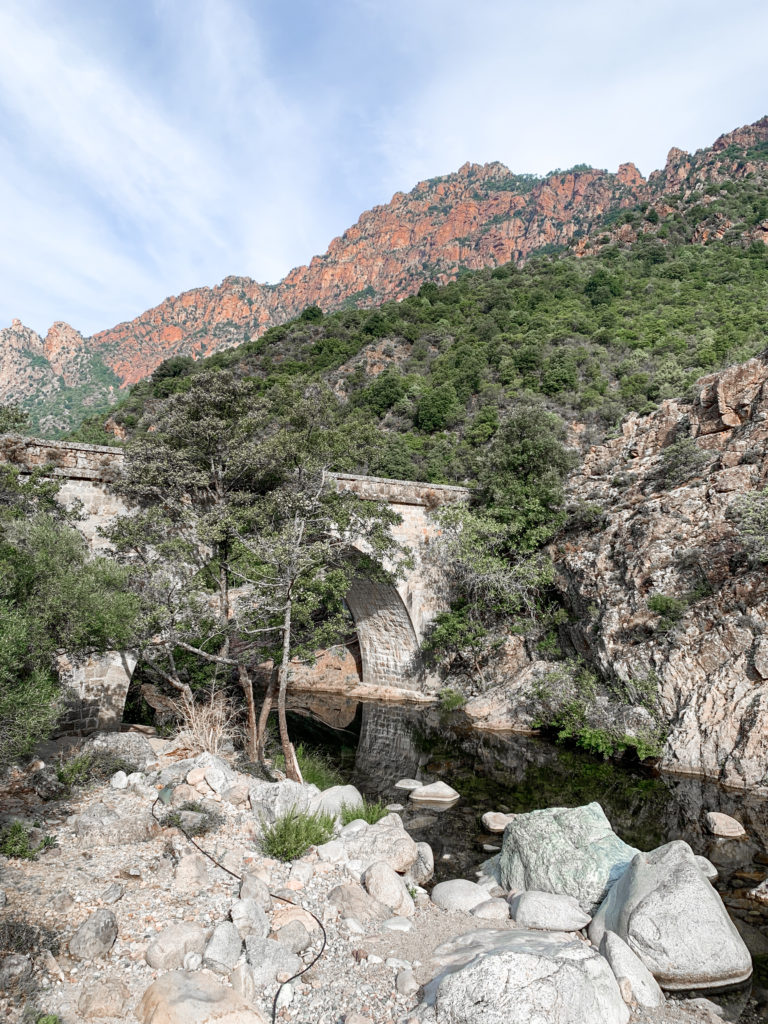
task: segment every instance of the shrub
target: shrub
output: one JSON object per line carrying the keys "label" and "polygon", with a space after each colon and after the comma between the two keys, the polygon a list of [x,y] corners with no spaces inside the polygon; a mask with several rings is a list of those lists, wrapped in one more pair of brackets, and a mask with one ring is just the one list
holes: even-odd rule
{"label": "shrub", "polygon": [[33,860],[41,850],[57,845],[55,839],[51,836],[45,836],[37,846],[32,845],[30,839],[30,831],[20,822],[14,822],[0,832],[0,854],[8,858]]}
{"label": "shrub", "polygon": [[54,955],[59,952],[60,944],[57,934],[43,926],[30,924],[25,920],[9,916],[0,917],[0,955],[14,953],[26,955],[35,954],[44,948],[50,950]]}
{"label": "shrub", "polygon": [[335,819],[333,815],[324,812],[310,813],[300,812],[293,808],[273,823],[265,827],[261,840],[262,849],[266,855],[282,861],[292,861],[298,859],[313,845],[319,845],[328,841],[333,834]]}
{"label": "shrub", "polygon": [[665,448],[662,454],[662,475],[667,486],[676,486],[698,474],[709,460],[709,456],[697,446],[693,438],[685,436]]}
{"label": "shrub", "polygon": [[68,792],[77,787],[83,787],[107,780],[118,771],[124,771],[127,775],[137,771],[137,766],[109,751],[90,751],[73,756],[69,760],[61,762],[56,769],[57,777]]}
{"label": "shrub", "polygon": [[[321,791],[343,783],[343,779],[340,773],[327,756],[321,752],[307,748],[303,744],[299,744],[296,748],[297,759],[304,781],[316,785]],[[282,752],[275,757],[275,766],[284,770],[284,757]]]}
{"label": "shrub", "polygon": [[450,712],[463,707],[466,702],[466,697],[459,691],[450,687],[445,687],[438,693],[441,711],[446,712]]}
{"label": "shrub", "polygon": [[369,824],[374,824],[389,813],[384,804],[379,800],[372,802],[363,797],[363,803],[351,805],[346,803],[342,803],[341,814],[341,821],[342,825],[347,825],[352,821],[360,819],[365,821]]}
{"label": "shrub", "polygon": [[237,721],[237,712],[228,698],[222,691],[212,688],[203,700],[196,700],[185,697],[173,702],[173,709],[181,723],[177,738],[178,742],[197,752],[209,752],[215,755],[220,753],[224,748],[233,745],[240,731]]}
{"label": "shrub", "polygon": [[658,626],[659,630],[667,630],[680,620],[686,611],[687,605],[685,600],[662,594],[656,594],[648,598],[647,603],[649,610],[660,617]]}
{"label": "shrub", "polygon": [[[182,829],[188,836],[199,836],[219,829],[224,824],[224,818],[222,814],[204,808],[201,804],[194,802],[188,802],[167,813],[161,821],[162,827],[174,827]],[[183,811],[188,811],[203,815],[202,819],[191,825],[183,826],[181,816]]]}

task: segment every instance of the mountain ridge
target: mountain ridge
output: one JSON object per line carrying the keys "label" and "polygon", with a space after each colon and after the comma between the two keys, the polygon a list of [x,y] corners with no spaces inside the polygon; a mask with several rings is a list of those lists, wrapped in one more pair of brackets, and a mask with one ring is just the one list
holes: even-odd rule
{"label": "mountain ridge", "polygon": [[[64,430],[89,411],[112,404],[119,389],[148,376],[164,360],[179,354],[199,358],[261,336],[268,328],[293,318],[309,305],[319,305],[325,312],[348,306],[364,308],[412,295],[425,280],[446,284],[462,272],[514,262],[520,265],[537,252],[555,252],[571,248],[578,256],[595,250],[595,233],[609,221],[602,244],[629,244],[638,237],[638,225],[619,218],[642,204],[665,215],[673,208],[664,199],[672,186],[685,196],[708,182],[754,175],[768,161],[768,117],[720,136],[713,145],[691,154],[673,147],[664,168],[644,178],[632,163],[623,163],[615,173],[582,165],[541,178],[513,173],[499,161],[483,165],[466,162],[457,172],[420,182],[407,193],[397,191],[389,203],[373,207],[309,263],[292,269],[278,284],[262,284],[247,277],[229,275],[219,285],[194,288],[168,298],[135,318],[86,338],[67,324],[55,322],[44,338],[17,322],[0,331],[0,401],[23,404],[32,414],[32,426],[50,434]],[[736,226],[715,209],[716,199],[701,197],[705,212],[698,242],[705,243],[712,237],[725,238]],[[750,240],[768,241],[768,210],[763,223],[752,225]]]}

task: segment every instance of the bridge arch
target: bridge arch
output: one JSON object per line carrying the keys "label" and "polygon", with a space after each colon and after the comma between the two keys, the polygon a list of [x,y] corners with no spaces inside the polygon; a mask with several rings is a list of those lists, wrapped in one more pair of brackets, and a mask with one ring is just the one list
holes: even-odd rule
{"label": "bridge arch", "polygon": [[[434,508],[468,500],[466,488],[346,474],[330,474],[336,487],[364,499],[387,503],[401,518],[393,530],[394,537],[411,555],[411,567],[395,585],[360,579],[354,582],[346,599],[360,643],[363,682],[381,686],[418,688],[420,684],[419,647],[431,620],[448,605],[441,568],[430,555],[430,544],[441,532],[429,514]],[[4,435],[0,437],[0,462],[15,464],[23,470],[46,465],[62,484],[58,497],[66,504],[80,502],[84,515],[78,525],[93,551],[104,551],[108,544],[98,531],[127,509],[109,485],[121,472],[123,452],[118,448]],[[67,717],[71,731],[118,728],[136,659],[130,652],[111,652],[76,665],[63,661],[61,676],[68,682],[72,700]]]}

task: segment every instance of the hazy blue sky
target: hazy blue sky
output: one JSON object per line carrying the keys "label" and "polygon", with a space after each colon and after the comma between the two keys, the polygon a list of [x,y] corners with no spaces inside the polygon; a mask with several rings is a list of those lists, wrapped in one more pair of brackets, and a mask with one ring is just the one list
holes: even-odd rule
{"label": "hazy blue sky", "polygon": [[583,162],[611,169],[630,159],[645,173],[662,165],[671,145],[693,150],[768,112],[764,41],[768,38],[768,4],[760,0],[560,0],[346,0],[0,0],[0,327],[16,316],[42,333],[59,318],[88,333],[112,326],[179,291],[236,273],[272,282],[325,247],[367,208],[467,161],[501,160],[517,172],[538,172]]}

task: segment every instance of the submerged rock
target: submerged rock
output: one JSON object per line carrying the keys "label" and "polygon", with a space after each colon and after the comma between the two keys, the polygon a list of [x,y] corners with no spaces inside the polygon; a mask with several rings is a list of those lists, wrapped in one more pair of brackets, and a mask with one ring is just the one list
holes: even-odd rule
{"label": "submerged rock", "polygon": [[615,932],[642,961],[663,988],[675,990],[720,987],[745,981],[752,972],[751,957],[741,937],[729,917],[718,894],[702,873],[688,844],[676,840],[646,854],[637,854],[623,876],[612,889],[594,917],[589,929],[590,941],[599,946],[607,930]]}
{"label": "submerged rock", "polygon": [[574,896],[586,913],[592,913],[601,902],[610,888],[623,873],[637,850],[623,842],[614,832],[600,805],[595,802],[578,808],[550,808],[516,815],[505,830],[499,864],[502,887],[508,890],[534,890]]}

